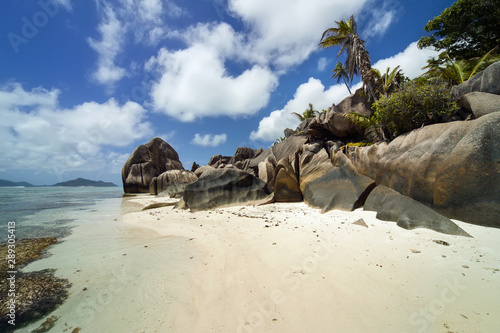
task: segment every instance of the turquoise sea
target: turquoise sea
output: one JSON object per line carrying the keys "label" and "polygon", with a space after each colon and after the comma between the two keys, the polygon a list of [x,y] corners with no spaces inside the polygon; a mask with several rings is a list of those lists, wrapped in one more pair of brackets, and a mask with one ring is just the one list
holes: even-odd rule
{"label": "turquoise sea", "polygon": [[20,187],[0,187],[0,219],[1,223],[0,242],[5,242],[7,238],[7,223],[12,221],[16,223],[16,239],[52,236],[60,238],[66,236],[70,233],[75,213],[84,212],[95,210],[94,205],[99,201],[106,199],[121,198],[124,191],[119,187],[30,187],[26,188]]}
{"label": "turquoise sea", "polygon": [[45,317],[22,327],[16,327],[15,333],[32,333],[50,316],[56,316],[57,322],[48,332],[84,332],[160,332],[159,328],[165,321],[170,322],[174,320],[173,304],[183,299],[177,292],[186,282],[185,262],[191,256],[186,247],[186,240],[178,237],[159,237],[156,233],[127,225],[122,217],[126,214],[136,214],[142,210],[142,206],[134,201],[135,197],[123,196],[123,188],[63,187],[36,187],[32,188],[0,188],[0,242],[6,242],[8,231],[8,222],[15,222],[16,239],[50,236],[57,236],[60,242],[49,247],[42,259],[32,262],[21,269],[25,272],[53,269],[56,277],[67,279],[71,284],[68,298],[56,309]]}

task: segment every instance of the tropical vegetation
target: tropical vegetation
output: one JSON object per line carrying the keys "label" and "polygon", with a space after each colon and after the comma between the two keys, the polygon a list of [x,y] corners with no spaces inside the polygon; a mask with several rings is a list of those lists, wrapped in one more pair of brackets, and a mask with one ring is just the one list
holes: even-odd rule
{"label": "tropical vegetation", "polygon": [[387,68],[385,73],[383,74],[376,68],[371,69],[374,79],[374,89],[376,93],[380,96],[386,96],[391,93],[396,91],[400,86],[403,83],[409,79],[403,75],[402,71],[398,65],[391,71],[390,67]]}
{"label": "tropical vegetation", "polygon": [[[335,26],[324,31],[319,46],[325,48],[333,46],[341,46],[338,57],[345,53],[345,63],[337,61],[332,77],[339,83],[343,81],[351,94],[350,85],[355,75],[360,74],[366,92],[370,97],[373,113],[371,117],[352,112],[343,115],[363,130],[365,141],[372,143],[382,141],[390,141],[400,135],[427,125],[455,120],[459,107],[451,94],[451,86],[465,82],[494,62],[500,61],[500,7],[497,0],[459,0],[425,26],[426,32],[433,32],[430,36],[421,38],[418,43],[419,48],[431,47],[442,52],[437,57],[429,59],[423,69],[427,71],[419,77],[410,81],[403,73],[399,65],[392,69],[388,67],[384,73],[371,67],[370,58],[363,41],[358,34],[356,23],[352,15],[348,20],[337,21]],[[309,103],[309,108],[301,114],[294,113],[301,121],[315,116],[319,113]]]}
{"label": "tropical vegetation", "polygon": [[330,77],[337,79],[337,83],[340,83],[341,80],[343,80],[349,92],[349,94],[352,94],[350,87],[350,83],[352,83],[352,79],[349,75],[345,66],[339,61],[337,61],[337,63],[335,67],[332,71],[333,75]]}
{"label": "tropical vegetation", "polygon": [[453,5],[446,9],[438,16],[428,22],[424,28],[427,32],[433,32],[430,36],[422,37],[418,42],[418,48],[432,47],[439,51],[445,51],[453,59],[468,59],[476,57],[481,57],[500,43],[500,6],[498,0],[458,0]]}
{"label": "tropical vegetation", "polygon": [[312,103],[309,103],[309,108],[307,109],[301,114],[295,112],[291,112],[301,121],[303,121],[307,119],[315,117],[315,116],[320,113],[318,111],[314,109],[314,107]]}
{"label": "tropical vegetation", "polygon": [[499,47],[497,46],[481,57],[476,57],[469,59],[453,60],[447,52],[443,52],[436,58],[431,58],[427,60],[427,65],[421,69],[427,70],[422,77],[430,79],[435,78],[443,79],[454,85],[462,83],[468,80],[473,76],[483,70],[491,64],[500,60],[500,55],[495,53]]}
{"label": "tropical vegetation", "polygon": [[399,90],[393,93],[382,97],[376,102],[372,106],[374,113],[371,117],[367,117],[354,113],[347,114],[346,117],[365,130],[365,136],[370,142],[385,141],[390,141],[400,135],[427,125],[449,121],[456,113],[459,109],[458,105],[454,100],[451,94],[450,87],[446,82],[438,80],[414,81],[403,83]]}

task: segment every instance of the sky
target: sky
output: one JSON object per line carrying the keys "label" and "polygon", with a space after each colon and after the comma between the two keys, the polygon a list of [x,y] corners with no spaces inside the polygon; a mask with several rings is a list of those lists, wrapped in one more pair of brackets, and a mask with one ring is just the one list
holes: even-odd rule
{"label": "sky", "polygon": [[[121,185],[121,168],[135,148],[155,137],[161,137],[177,151],[185,168],[190,169],[194,161],[203,166],[216,154],[232,156],[239,146],[266,149],[282,136],[285,128],[295,128],[299,122],[291,113],[302,113],[311,102],[317,110],[326,109],[349,95],[344,84],[330,78],[339,51],[338,47],[321,49],[317,46],[324,30],[335,26],[335,22],[354,15],[358,26],[358,32],[370,54],[372,66],[382,71],[400,65],[404,74],[411,78],[419,76],[428,58],[438,54],[432,49],[417,49],[416,42],[425,34],[424,25],[452,4],[451,0],[137,0],[1,0],[0,5],[0,179],[29,182],[36,185],[52,184],[80,177],[108,181]],[[359,87],[359,78],[352,85]]]}

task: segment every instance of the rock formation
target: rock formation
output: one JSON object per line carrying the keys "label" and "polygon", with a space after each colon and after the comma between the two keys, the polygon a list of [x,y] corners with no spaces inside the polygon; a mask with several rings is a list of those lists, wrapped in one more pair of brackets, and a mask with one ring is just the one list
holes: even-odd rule
{"label": "rock formation", "polygon": [[341,101],[338,105],[334,104],[325,111],[320,113],[314,117],[304,120],[295,130],[287,129],[285,131],[286,138],[292,137],[292,135],[303,134],[316,139],[328,140],[335,139],[344,139],[349,140],[359,138],[364,133],[360,133],[357,127],[348,119],[344,115],[350,112],[355,112],[364,116],[369,117],[373,114],[367,97],[361,87],[355,93]]}
{"label": "rock formation", "polygon": [[231,169],[215,169],[205,171],[197,181],[187,186],[184,191],[183,200],[186,206],[193,211],[212,209],[218,207],[222,207],[245,203],[252,203],[269,200],[271,193],[267,188],[265,182],[244,171]]}
{"label": "rock formation", "polygon": [[353,210],[362,206],[376,211],[380,219],[396,221],[399,226],[409,229],[422,227],[454,235],[468,235],[448,218],[454,218],[486,226],[500,227],[500,150],[500,108],[499,97],[500,61],[465,83],[452,89],[462,108],[459,119],[471,119],[427,126],[398,137],[390,143],[380,143],[367,147],[353,147],[346,144],[361,139],[362,133],[344,115],[352,111],[369,118],[372,114],[368,100],[361,89],[328,110],[304,121],[294,130],[286,129],[284,140],[265,150],[239,146],[233,156],[214,155],[206,166],[193,165],[192,172],[184,171],[174,150],[159,138],[136,149],[123,168],[124,190],[145,193],[151,184],[151,193],[184,194],[179,206],[197,210],[267,200],[272,191],[275,201],[282,202],[302,201],[325,212],[334,209]]}
{"label": "rock formation", "polygon": [[290,137],[283,141],[273,145],[271,148],[273,154],[278,162],[282,159],[294,154],[299,151],[304,144],[308,141],[307,137],[302,135],[297,135]]}
{"label": "rock formation", "polygon": [[275,173],[274,188],[274,199],[278,202],[299,202],[303,200],[302,192],[301,192],[297,175],[296,168],[293,168],[290,162],[290,157],[286,157],[281,159],[278,163],[276,167]]}
{"label": "rock formation", "polygon": [[472,113],[476,119],[488,114],[500,111],[500,95],[493,94],[481,92],[471,92],[461,97],[458,101],[460,105],[464,109],[469,113]]}
{"label": "rock formation", "polygon": [[468,93],[473,92],[481,92],[500,95],[500,61],[489,66],[483,71],[476,74],[471,78],[463,83],[457,86],[453,87],[452,92],[455,98],[458,99]]}
{"label": "rock formation", "polygon": [[185,170],[168,170],[153,179],[150,185],[150,194],[156,195],[161,194],[165,196],[177,197],[182,196],[185,187],[190,184],[194,182],[198,179],[194,172],[189,171]]}
{"label": "rock formation", "polygon": [[[335,209],[351,211],[362,206],[367,196],[376,185],[373,180],[358,173],[347,158],[341,151],[332,156],[333,163],[331,163],[325,150],[323,148],[320,153],[315,155],[309,163],[309,165],[301,169],[300,186],[304,196],[304,201],[311,206],[319,208],[324,212]],[[315,160],[323,161],[317,164]]]}
{"label": "rock formation", "polygon": [[410,230],[418,228],[425,228],[450,235],[471,236],[452,221],[419,202],[401,194],[391,189],[381,185],[376,187],[369,195],[364,205],[364,210],[376,211],[378,219],[397,222],[397,226]]}
{"label": "rock formation", "polygon": [[182,170],[184,169],[177,153],[168,143],[159,138],[153,138],[149,143],[141,145],[136,148],[125,164],[122,169],[122,180],[125,193],[149,193],[150,189],[150,184],[154,177],[156,177],[168,170]]}
{"label": "rock formation", "polygon": [[397,138],[390,143],[382,143],[367,147],[355,147],[348,155],[359,172],[375,180],[377,184],[384,185],[425,204],[448,217],[487,226],[500,227],[500,159],[500,112],[485,115],[475,120],[431,125],[408,133]]}

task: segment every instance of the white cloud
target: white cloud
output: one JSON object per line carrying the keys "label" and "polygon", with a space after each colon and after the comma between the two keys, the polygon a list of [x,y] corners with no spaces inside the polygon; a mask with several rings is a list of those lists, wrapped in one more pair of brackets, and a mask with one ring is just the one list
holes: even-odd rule
{"label": "white cloud", "polygon": [[162,47],[157,57],[152,57],[145,68],[159,72],[162,77],[153,85],[151,96],[156,110],[181,121],[192,121],[198,118],[210,116],[230,116],[234,117],[254,114],[268,103],[270,95],[277,83],[277,77],[269,68],[257,65],[252,66],[237,75],[228,74],[224,62],[237,58],[241,49],[240,36],[226,23],[215,25],[200,25],[191,28],[181,35],[190,47],[172,52]]}
{"label": "white cloud", "polygon": [[[126,44],[132,42],[126,38],[127,34],[132,33],[134,37],[132,41],[137,44],[144,43],[155,45],[168,36],[166,24],[163,20],[163,16],[174,17],[178,17],[184,15],[184,10],[171,1],[153,0],[119,0],[118,5],[112,6],[110,2],[105,2],[102,0],[96,0],[98,9],[102,17],[99,25],[97,29],[100,34],[100,41],[88,37],[88,42],[92,49],[96,51],[98,55],[97,67],[91,76],[99,84],[106,85],[110,88],[128,74],[124,68],[116,64],[116,57],[121,54]],[[58,1],[64,2],[67,0],[60,0]]]}
{"label": "white cloud", "polygon": [[27,106],[39,106],[54,107],[57,105],[58,97],[60,93],[59,90],[53,90],[49,91],[42,88],[38,88],[34,89],[30,92],[26,92],[20,84],[16,83],[0,87],[0,109],[4,109],[12,107]]}
{"label": "white cloud", "polygon": [[321,57],[318,61],[318,65],[317,63],[318,69],[319,71],[323,71],[325,70],[327,65],[328,65],[328,59],[324,57]]}
{"label": "white cloud", "polygon": [[147,36],[148,40],[151,45],[155,45],[159,43],[167,34],[167,32],[165,28],[163,27],[155,27],[150,30],[149,31]]}
{"label": "white cloud", "polygon": [[[135,1],[134,5],[136,6],[138,10],[136,13],[138,13],[141,20],[147,22],[147,21],[156,22],[161,22],[161,15],[163,11],[163,6],[161,0],[141,0],[139,1]],[[126,0],[125,2],[131,2],[130,0]]]}
{"label": "white cloud", "polygon": [[376,37],[382,37],[393,23],[398,20],[399,14],[403,10],[398,0],[369,0],[363,11],[360,14],[359,20],[366,23],[366,27],[360,34],[364,40]]}
{"label": "white cloud", "polygon": [[167,2],[166,3],[166,7],[165,11],[169,17],[180,17],[186,14],[185,10],[179,6],[174,3],[170,1],[169,1]]}
{"label": "white cloud", "polygon": [[115,13],[111,7],[106,6],[103,11],[104,15],[103,22],[100,23],[98,29],[101,36],[101,40],[97,41],[91,38],[87,39],[89,44],[98,54],[98,59],[97,68],[92,74],[92,76],[98,83],[106,85],[112,85],[123,78],[126,74],[125,70],[115,64],[115,57],[121,52],[124,41],[125,30],[122,24],[117,18]]}
{"label": "white cloud", "polygon": [[388,67],[394,68],[399,65],[404,74],[411,79],[417,77],[423,73],[422,68],[427,64],[426,61],[428,58],[437,56],[439,52],[429,49],[418,49],[417,42],[413,42],[403,51],[391,57],[377,61],[372,67],[379,69],[381,72],[385,72]]}
{"label": "white cloud", "polygon": [[227,140],[227,135],[225,134],[220,134],[214,135],[210,134],[202,135],[198,133],[196,133],[191,143],[195,145],[206,147],[215,147],[225,143]]}
{"label": "white cloud", "polygon": [[382,36],[387,30],[393,21],[395,17],[395,11],[386,11],[384,12],[380,10],[373,10],[373,18],[377,18],[372,20],[371,20],[366,30],[364,30],[362,34],[363,38],[369,38],[377,36]]}
{"label": "white cloud", "polygon": [[[57,95],[60,93],[56,90],[48,91],[40,88],[29,91],[25,91],[18,83],[0,88],[0,115],[2,119],[0,126],[0,165],[9,169],[28,169],[47,170],[58,173],[70,170],[106,170],[113,147],[124,147],[139,139],[150,137],[153,133],[151,125],[144,121],[146,111],[138,103],[130,102],[120,105],[112,98],[105,103],[87,102],[69,109],[58,107]],[[26,95],[31,102],[28,104],[23,101]],[[22,101],[16,101],[13,96],[17,96]]]}
{"label": "white cloud", "polygon": [[248,57],[261,64],[271,64],[284,68],[301,63],[316,49],[323,31],[334,25],[334,22],[359,11],[368,0],[354,0],[347,2],[343,0],[316,0],[313,5],[310,0],[297,0],[293,1],[285,0],[255,0],[251,1],[243,0],[229,0],[228,5],[232,14],[240,18],[251,27]]}
{"label": "white cloud", "polygon": [[294,112],[301,114],[308,108],[309,103],[312,103],[315,109],[320,111],[326,109],[334,103],[336,104],[349,95],[345,85],[334,85],[325,90],[325,87],[319,79],[311,78],[307,82],[300,85],[295,92],[293,99],[287,102],[284,108],[280,110],[272,111],[269,116],[263,118],[260,122],[257,130],[251,132],[250,136],[251,140],[256,140],[273,141],[282,136],[283,136],[283,131],[287,128],[295,129],[299,125],[300,121],[291,113]]}
{"label": "white cloud", "polygon": [[[245,1],[241,0],[229,0],[228,5],[229,12],[247,25],[246,33],[238,33],[227,23],[198,24],[183,31],[170,31],[160,30],[150,31],[149,40],[153,42],[165,35],[179,38],[187,44],[186,48],[173,50],[162,48],[156,57],[150,58],[145,69],[158,73],[160,77],[152,87],[151,98],[155,110],[182,121],[192,121],[198,118],[218,116],[229,116],[234,117],[252,115],[267,105],[271,93],[277,85],[279,76],[290,66],[302,63],[317,47],[321,32],[334,24],[334,22],[361,9],[368,0],[354,0],[346,4],[341,0],[320,0],[312,6],[308,0],[299,0],[291,2],[286,0],[277,0],[270,2],[266,0]],[[326,68],[326,58],[317,65],[323,70]],[[227,64],[236,63],[236,67]]]}
{"label": "white cloud", "polygon": [[[152,86],[150,96],[155,110],[182,121],[192,121],[198,118],[220,116],[229,116],[234,117],[252,115],[267,105],[272,91],[276,88],[279,76],[289,67],[303,62],[316,48],[322,32],[339,20],[361,9],[368,0],[354,0],[346,4],[341,0],[320,0],[312,6],[308,0],[299,0],[291,2],[286,0],[277,0],[270,2],[266,0],[245,1],[241,0],[229,0],[227,5],[230,13],[245,23],[247,32],[236,32],[228,23],[207,23],[191,26],[183,31],[167,31],[163,28],[150,31],[148,38],[152,44],[165,36],[178,38],[185,42],[186,48],[172,50],[163,48],[146,63],[146,70],[156,72],[159,78]],[[322,59],[318,65],[319,70],[325,70],[328,60]]]}

